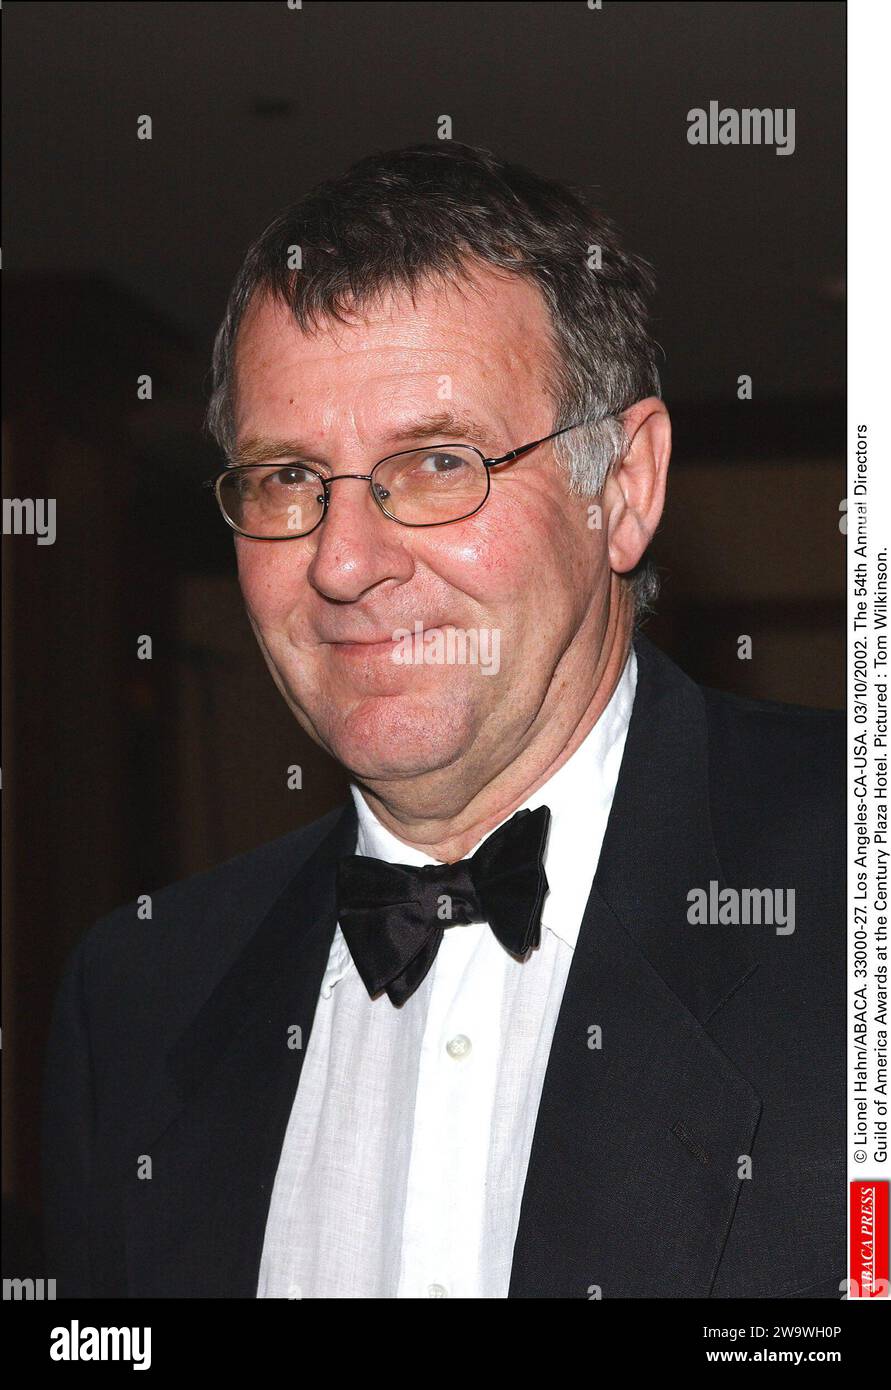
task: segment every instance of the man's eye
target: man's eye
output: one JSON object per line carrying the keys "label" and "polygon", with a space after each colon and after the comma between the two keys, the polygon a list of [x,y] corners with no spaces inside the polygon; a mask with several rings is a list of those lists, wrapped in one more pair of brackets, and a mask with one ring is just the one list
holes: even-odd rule
{"label": "man's eye", "polygon": [[421,460],[419,472],[441,473],[453,471],[467,466],[467,461],[461,457],[450,453],[436,452],[425,455]]}
{"label": "man's eye", "polygon": [[264,476],[263,485],[269,491],[285,488],[290,489],[301,488],[317,484],[318,480],[301,467],[295,466],[284,466]]}

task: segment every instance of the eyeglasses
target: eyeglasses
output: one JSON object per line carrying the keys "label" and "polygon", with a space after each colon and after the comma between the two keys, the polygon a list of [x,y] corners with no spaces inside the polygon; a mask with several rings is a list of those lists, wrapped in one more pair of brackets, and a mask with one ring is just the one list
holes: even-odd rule
{"label": "eyeglasses", "polygon": [[469,444],[436,444],[392,454],[377,462],[368,475],[351,474],[326,477],[302,462],[234,465],[203,484],[213,489],[226,523],[240,535],[257,540],[282,540],[304,537],[316,529],[324,519],[330,503],[330,487],[334,480],[352,479],[369,483],[373,499],[384,515],[403,526],[420,527],[443,525],[467,519],[481,509],[490,494],[492,468],[508,464],[546,442],[589,422],[578,422],[514,449],[499,458],[486,458],[480,450]]}

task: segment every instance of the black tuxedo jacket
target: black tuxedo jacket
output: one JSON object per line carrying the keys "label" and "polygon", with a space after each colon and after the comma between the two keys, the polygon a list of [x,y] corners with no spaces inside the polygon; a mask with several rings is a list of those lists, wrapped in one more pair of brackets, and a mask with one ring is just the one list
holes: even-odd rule
{"label": "black tuxedo jacket", "polygon": [[[511,1297],[839,1297],[845,1270],[845,941],[844,724],[837,714],[740,699],[698,687],[640,635],[637,691],[615,798],[556,1027],[537,1119],[512,1266]],[[124,907],[94,926],[74,952],[59,993],[48,1054],[44,1109],[44,1178],[49,1266],[61,1296],[254,1297],[273,1182],[335,926],[334,881],[338,858],[355,850],[356,817],[351,803],[309,827],[155,895],[151,921]],[[782,936],[770,925],[690,924],[688,893],[710,886],[795,891],[795,931]],[[293,1024],[302,1028],[303,1049],[286,1046]],[[589,1047],[591,1024],[603,1030],[601,1048]]]}

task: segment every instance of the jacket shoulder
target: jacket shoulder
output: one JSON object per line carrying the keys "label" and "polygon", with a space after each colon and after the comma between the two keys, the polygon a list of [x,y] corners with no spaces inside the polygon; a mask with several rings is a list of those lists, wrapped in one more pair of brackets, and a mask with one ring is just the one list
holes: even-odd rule
{"label": "jacket shoulder", "polygon": [[81,965],[88,988],[91,979],[101,975],[101,993],[112,987],[125,995],[154,984],[191,1000],[212,980],[219,977],[239,953],[291,879],[335,825],[344,807],[339,807],[308,826],[239,855],[207,871],[190,876],[118,908],[91,926],[74,949],[68,965]]}
{"label": "jacket shoulder", "polygon": [[844,879],[846,770],[846,720],[844,711],[819,709],[737,696],[701,687],[708,729],[710,801],[716,842],[731,861],[738,857],[728,849],[734,845],[739,852],[736,868],[742,874],[747,848],[758,860],[780,866],[808,866],[810,874],[842,884]]}
{"label": "jacket shoulder", "polygon": [[844,710],[822,709],[740,696],[701,686],[708,726],[710,745],[723,761],[728,772],[746,769],[752,778],[767,777],[776,785],[780,773],[793,793],[829,787],[838,779],[844,780],[846,737],[846,718]]}
{"label": "jacket shoulder", "polygon": [[846,745],[846,716],[844,710],[822,709],[737,695],[696,683],[642,633],[637,633],[635,641],[640,671],[650,690],[672,694],[684,702],[685,718],[703,717],[706,731],[711,792],[716,799],[759,802],[781,809],[793,809],[813,798],[832,801],[837,807],[844,796]]}

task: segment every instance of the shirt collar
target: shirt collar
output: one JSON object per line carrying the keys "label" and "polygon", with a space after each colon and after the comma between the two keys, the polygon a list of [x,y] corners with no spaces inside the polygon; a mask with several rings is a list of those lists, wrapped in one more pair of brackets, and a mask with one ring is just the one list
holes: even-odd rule
{"label": "shirt collar", "polygon": [[[618,777],[637,681],[637,659],[632,645],[623,672],[600,718],[568,760],[517,809],[534,809],[546,804],[551,810],[551,823],[544,861],[549,888],[542,913],[542,926],[574,950],[598,861]],[[380,822],[355,785],[350,786],[358,817],[357,853],[390,862],[421,866],[439,862],[397,838]],[[352,965],[349,950],[338,927],[335,935],[322,988],[324,997]],[[468,858],[488,836],[484,836],[468,853]]]}

